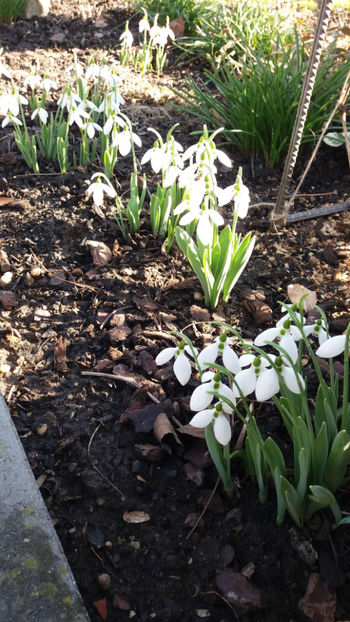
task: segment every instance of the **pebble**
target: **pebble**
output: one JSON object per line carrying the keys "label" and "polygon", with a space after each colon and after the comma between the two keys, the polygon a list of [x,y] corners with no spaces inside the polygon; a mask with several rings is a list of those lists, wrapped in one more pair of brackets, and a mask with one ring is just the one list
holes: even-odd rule
{"label": "pebble", "polygon": [[41,268],[38,266],[33,266],[30,271],[30,275],[34,278],[37,278],[41,276],[42,272]]}
{"label": "pebble", "polygon": [[13,273],[9,271],[7,271],[1,276],[0,281],[1,285],[3,285],[5,286],[10,284],[13,278]]}
{"label": "pebble", "polygon": [[34,284],[34,279],[28,271],[25,275],[25,281],[27,286],[30,287]]}
{"label": "pebble", "polygon": [[47,424],[43,424],[38,427],[37,426],[36,433],[40,436],[44,436],[46,433],[48,428]]}
{"label": "pebble", "polygon": [[105,591],[109,591],[111,587],[112,583],[110,575],[106,573],[101,573],[103,574],[98,575],[98,583],[101,588]]}

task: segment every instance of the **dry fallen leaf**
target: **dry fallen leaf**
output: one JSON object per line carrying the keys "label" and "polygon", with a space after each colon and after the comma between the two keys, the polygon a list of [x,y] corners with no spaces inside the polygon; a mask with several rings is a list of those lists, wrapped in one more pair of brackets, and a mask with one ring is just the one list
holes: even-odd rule
{"label": "dry fallen leaf", "polygon": [[123,514],[123,520],[128,523],[141,523],[146,522],[150,520],[150,516],[146,513],[142,511],[125,511]]}
{"label": "dry fallen leaf", "polygon": [[291,284],[287,286],[287,291],[290,301],[294,304],[298,304],[301,298],[306,294],[307,294],[303,302],[303,310],[307,313],[314,309],[317,303],[317,295],[315,291],[312,291],[302,285],[298,284]]}
{"label": "dry fallen leaf", "polygon": [[161,412],[157,417],[154,423],[154,434],[156,438],[162,445],[165,449],[171,453],[171,450],[169,446],[163,442],[166,441],[166,437],[168,437],[171,443],[171,439],[175,439],[177,444],[182,445],[182,444],[177,435],[173,426],[169,420],[165,412]]}
{"label": "dry fallen leaf", "polygon": [[111,261],[113,256],[111,251],[107,245],[103,242],[91,240],[87,240],[86,245],[90,247],[91,254],[93,259],[94,266],[99,267],[104,267]]}

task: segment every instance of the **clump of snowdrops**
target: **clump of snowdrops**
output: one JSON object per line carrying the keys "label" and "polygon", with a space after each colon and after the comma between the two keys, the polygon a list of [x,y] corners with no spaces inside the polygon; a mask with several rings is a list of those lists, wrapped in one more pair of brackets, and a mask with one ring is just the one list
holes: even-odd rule
{"label": "clump of snowdrops", "polygon": [[120,63],[124,66],[131,62],[135,70],[139,71],[143,74],[154,69],[159,76],[162,73],[165,66],[167,57],[166,48],[169,42],[174,40],[175,36],[173,31],[169,26],[169,17],[166,18],[166,25],[162,26],[158,25],[158,15],[154,16],[153,24],[150,24],[146,10],[144,10],[144,15],[139,24],[139,32],[142,43],[138,46],[134,46],[134,38],[129,29],[129,23],[126,21],[125,30],[119,38],[121,42],[120,59]]}
{"label": "clump of snowdrops", "polygon": [[[227,324],[219,323],[224,331],[199,353],[188,337],[179,332],[180,341],[177,347],[167,348],[158,354],[155,362],[160,366],[174,359],[173,372],[182,385],[187,385],[193,371],[199,373],[200,382],[191,395],[189,408],[196,413],[189,422],[193,427],[204,428],[207,446],[227,494],[233,495],[233,481],[231,471],[231,460],[238,456],[244,458],[248,472],[255,477],[261,502],[267,499],[269,479],[273,481],[277,500],[277,524],[282,524],[287,511],[297,526],[302,526],[315,512],[328,507],[334,515],[334,526],[350,523],[350,517],[343,517],[335,493],[345,481],[350,458],[349,350],[350,323],[346,334],[330,337],[327,320],[320,308],[320,318],[311,324],[304,317],[302,299],[299,306],[283,304],[284,313],[275,326],[260,333],[251,344],[245,343],[237,331]],[[263,438],[254,411],[258,404],[271,400],[280,415],[293,447],[293,464],[288,464],[281,449],[272,437]],[[302,359],[306,355],[319,385],[316,396],[308,394],[307,382],[302,372]],[[239,420],[246,428],[245,450],[231,450],[232,431]],[[344,356],[344,373],[342,393],[339,386],[339,377],[334,373],[333,357]],[[325,381],[318,359],[329,360],[329,382]],[[234,349],[234,341],[240,345],[240,356]]]}
{"label": "clump of snowdrops", "polygon": [[[58,161],[61,173],[66,173],[70,165],[86,166],[97,159],[104,165],[104,174],[110,179],[114,170],[118,155],[126,156],[131,150],[131,144],[141,145],[139,138],[132,133],[131,124],[128,118],[120,112],[120,108],[125,102],[119,91],[120,81],[113,68],[105,60],[98,64],[92,61],[85,70],[75,57],[75,63],[67,69],[68,74],[73,72],[73,78],[66,84],[56,102],[48,110],[47,97],[57,90],[57,84],[45,76],[41,77],[32,71],[25,79],[23,85],[26,90],[25,94],[21,93],[11,77],[11,71],[6,67],[0,64],[0,71],[10,82],[10,89],[0,92],[0,111],[3,116],[2,127],[11,124],[14,129],[14,139],[27,164],[35,173],[39,173],[38,150],[44,159]],[[72,128],[78,128],[79,134],[78,149],[72,145],[76,140],[72,136]],[[29,113],[25,107],[29,107]]]}
{"label": "clump of snowdrops", "polygon": [[[155,191],[150,195],[149,206],[151,228],[154,235],[166,236],[164,248],[169,253],[175,237],[178,246],[189,262],[201,284],[206,305],[215,309],[221,295],[226,302],[234,286],[248,262],[254,247],[255,239],[250,232],[243,237],[236,233],[237,219],[246,217],[249,204],[249,192],[242,180],[242,171],[239,169],[235,182],[223,189],[219,187],[216,178],[217,169],[215,163],[216,159],[227,167],[232,167],[232,163],[225,152],[217,148],[214,139],[220,130],[209,136],[206,126],[200,139],[184,151],[183,146],[173,137],[174,125],[164,140],[156,130],[149,128],[157,137],[152,147],[145,152],[141,160],[141,166],[150,163],[154,173],[159,174],[161,179]],[[140,224],[140,215],[145,199],[145,176],[141,194],[138,187],[137,174],[134,156],[134,169],[130,184],[130,197],[125,205],[110,181],[102,181],[102,176],[97,173],[92,176],[98,180],[93,182],[87,192],[93,196],[94,203],[100,207],[104,204],[103,193],[115,198],[116,204],[115,215],[122,233],[126,236],[125,218],[128,222],[130,231],[135,232]],[[232,224],[225,224],[219,208],[231,202],[234,204]],[[132,145],[135,135],[130,131],[128,135]]]}

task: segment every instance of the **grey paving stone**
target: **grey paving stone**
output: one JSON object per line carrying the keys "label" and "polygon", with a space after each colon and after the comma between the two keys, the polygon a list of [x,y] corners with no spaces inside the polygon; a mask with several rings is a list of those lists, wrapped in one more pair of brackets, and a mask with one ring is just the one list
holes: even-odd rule
{"label": "grey paving stone", "polygon": [[4,399],[0,394],[0,618],[1,622],[89,622],[89,618],[85,609],[67,561],[31,470]]}

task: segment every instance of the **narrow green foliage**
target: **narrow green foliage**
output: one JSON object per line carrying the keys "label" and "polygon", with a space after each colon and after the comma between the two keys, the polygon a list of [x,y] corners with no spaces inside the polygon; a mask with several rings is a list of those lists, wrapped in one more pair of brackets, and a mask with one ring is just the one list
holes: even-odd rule
{"label": "narrow green foliage", "polygon": [[0,0],[0,23],[11,23],[17,19],[22,18],[27,4],[28,4],[28,0]]}
{"label": "narrow green foliage", "polygon": [[145,10],[152,19],[158,14],[160,25],[165,25],[168,16],[170,20],[176,19],[180,17],[184,20],[186,33],[191,34],[195,32],[197,26],[204,19],[210,19],[214,15],[217,8],[213,0],[138,0],[136,7],[141,14]]}

